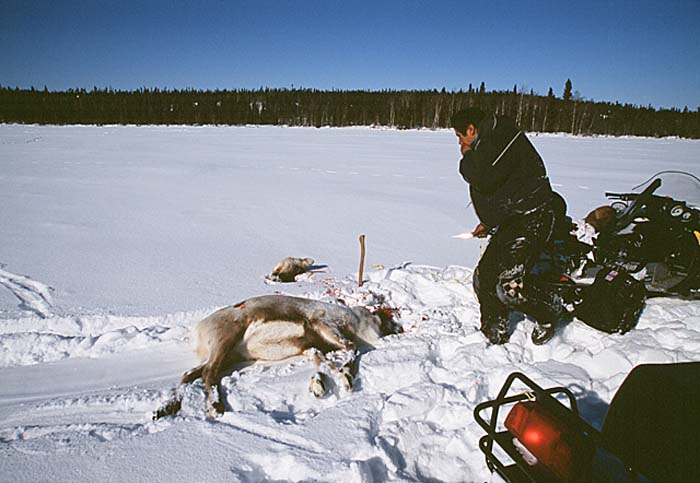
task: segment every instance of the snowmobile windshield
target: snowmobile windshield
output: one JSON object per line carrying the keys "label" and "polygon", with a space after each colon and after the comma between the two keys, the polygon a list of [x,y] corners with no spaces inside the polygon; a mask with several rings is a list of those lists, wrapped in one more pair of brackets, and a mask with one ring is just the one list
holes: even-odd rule
{"label": "snowmobile windshield", "polygon": [[700,179],[691,173],[680,171],[673,171],[669,170],[656,173],[644,182],[634,187],[632,191],[640,193],[658,178],[662,184],[654,191],[654,195],[659,196],[668,196],[679,201],[684,201],[688,205],[696,208],[700,208]]}

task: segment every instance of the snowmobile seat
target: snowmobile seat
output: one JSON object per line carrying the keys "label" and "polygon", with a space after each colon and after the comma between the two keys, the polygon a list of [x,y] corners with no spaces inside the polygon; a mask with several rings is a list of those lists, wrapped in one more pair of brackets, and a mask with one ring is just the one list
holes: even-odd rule
{"label": "snowmobile seat", "polygon": [[700,399],[700,362],[671,364],[645,364],[634,367],[615,395],[608,410],[602,429],[602,435],[613,452],[654,482],[700,482],[700,411],[697,406]]}

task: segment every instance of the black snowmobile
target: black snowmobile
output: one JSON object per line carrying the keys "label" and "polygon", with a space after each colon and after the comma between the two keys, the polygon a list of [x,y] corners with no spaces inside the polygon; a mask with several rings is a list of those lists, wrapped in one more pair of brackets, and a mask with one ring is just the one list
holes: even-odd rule
{"label": "black snowmobile", "polygon": [[599,264],[621,266],[631,273],[643,273],[643,280],[650,295],[677,295],[696,298],[700,297],[700,179],[688,173],[676,171],[663,171],[633,189],[642,189],[641,193],[605,193],[608,198],[616,201],[612,206],[619,214],[612,228],[601,233],[596,241],[594,256]]}
{"label": "black snowmobile", "polygon": [[591,326],[609,333],[624,333],[634,327],[647,297],[656,296],[676,296],[700,299],[700,179],[691,174],[678,171],[661,171],[628,193],[606,193],[606,197],[614,201],[608,209],[609,216],[597,226],[598,232],[591,245],[580,241],[566,229],[556,236],[529,275],[530,282],[559,295],[569,313]]}

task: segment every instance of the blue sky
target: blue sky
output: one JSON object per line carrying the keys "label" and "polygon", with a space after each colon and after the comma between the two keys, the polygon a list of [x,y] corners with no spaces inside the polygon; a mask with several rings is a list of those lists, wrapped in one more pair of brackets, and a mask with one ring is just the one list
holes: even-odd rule
{"label": "blue sky", "polygon": [[611,1],[411,1],[262,0],[254,1],[125,1],[0,0],[0,85],[64,90],[70,87],[132,89],[141,87],[202,88],[312,87],[322,89],[459,89],[485,81],[487,89],[511,89],[515,84],[545,95],[550,85],[560,97],[567,77],[584,98],[665,107],[698,108],[700,97],[700,0],[634,1],[623,0]]}

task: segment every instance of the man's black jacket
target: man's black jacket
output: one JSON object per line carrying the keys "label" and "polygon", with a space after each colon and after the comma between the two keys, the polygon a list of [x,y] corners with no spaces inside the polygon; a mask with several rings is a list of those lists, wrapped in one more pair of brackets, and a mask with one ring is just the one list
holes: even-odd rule
{"label": "man's black jacket", "polygon": [[524,133],[518,129],[510,118],[493,114],[485,116],[478,127],[478,136],[473,145],[472,150],[465,153],[460,163],[460,173],[470,186],[470,195],[480,222],[489,228],[500,225],[510,217],[531,211],[550,202],[553,196],[551,187],[541,158]]}

